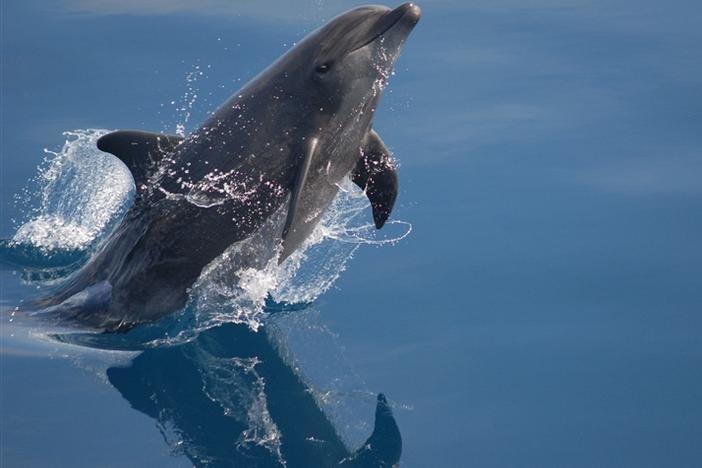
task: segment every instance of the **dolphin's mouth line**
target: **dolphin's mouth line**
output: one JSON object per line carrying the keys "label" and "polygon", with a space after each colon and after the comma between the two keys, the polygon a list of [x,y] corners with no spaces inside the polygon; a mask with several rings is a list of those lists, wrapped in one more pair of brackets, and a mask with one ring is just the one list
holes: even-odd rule
{"label": "dolphin's mouth line", "polygon": [[[395,26],[398,23],[408,14],[408,10],[403,10],[401,14],[395,18],[392,19],[392,22],[387,25],[379,32],[374,35],[368,40],[364,42],[360,45],[349,51],[351,53],[364,47],[372,43]],[[398,9],[388,12],[381,20],[385,20],[387,17],[392,15],[398,11]]]}

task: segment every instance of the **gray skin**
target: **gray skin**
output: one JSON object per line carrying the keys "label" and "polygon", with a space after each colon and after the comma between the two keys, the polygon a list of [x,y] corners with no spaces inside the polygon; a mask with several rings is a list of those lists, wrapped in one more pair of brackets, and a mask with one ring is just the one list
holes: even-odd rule
{"label": "gray skin", "polygon": [[393,160],[372,125],[375,109],[402,45],[421,16],[418,6],[405,4],[393,10],[382,6],[363,6],[340,15],[305,38],[225,102],[200,128],[183,140],[178,137],[130,131],[114,132],[99,139],[98,147],[119,157],[131,170],[137,189],[136,201],[123,221],[94,257],[51,297],[41,302],[42,312],[51,312],[93,327],[113,331],[152,321],[185,306],[189,290],[204,268],[233,244],[248,238],[283,208],[287,210],[284,224],[277,234],[281,240],[280,262],[289,256],[308,237],[338,192],[338,184],[348,175],[365,190],[372,204],[376,226],[380,229],[390,213],[398,189]]}

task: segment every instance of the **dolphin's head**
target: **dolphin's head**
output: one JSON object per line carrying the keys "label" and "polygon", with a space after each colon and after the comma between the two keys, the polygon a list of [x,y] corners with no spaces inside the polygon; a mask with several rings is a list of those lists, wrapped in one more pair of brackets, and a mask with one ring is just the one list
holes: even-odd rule
{"label": "dolphin's head", "polygon": [[321,103],[329,107],[329,112],[362,111],[362,107],[374,107],[399,55],[402,46],[420,18],[420,9],[415,4],[406,3],[394,9],[381,6],[367,6],[356,8],[337,17],[311,35],[309,39],[312,46],[309,63],[308,76],[315,86]]}
{"label": "dolphin's head", "polygon": [[[399,52],[401,47],[420,18],[420,8],[412,3],[406,3],[394,9],[374,5],[358,7],[334,18],[330,22],[313,33],[300,45],[304,47],[309,40],[312,72],[318,80],[323,77],[325,81],[343,80],[351,67],[355,73],[345,78],[357,77],[362,68],[373,69],[378,72],[388,72]],[[383,56],[376,56],[377,52],[382,52]]]}
{"label": "dolphin's head", "polygon": [[[394,9],[383,6],[364,6],[349,11],[335,18],[308,36],[285,55],[276,68],[291,80],[287,84],[291,86],[290,93],[304,96],[311,112],[321,119],[324,127],[349,128],[349,118],[358,121],[359,125],[352,125],[360,128],[369,125],[378,100],[404,43],[420,18],[420,8],[412,3],[406,3]],[[294,68],[295,73],[287,73]]]}

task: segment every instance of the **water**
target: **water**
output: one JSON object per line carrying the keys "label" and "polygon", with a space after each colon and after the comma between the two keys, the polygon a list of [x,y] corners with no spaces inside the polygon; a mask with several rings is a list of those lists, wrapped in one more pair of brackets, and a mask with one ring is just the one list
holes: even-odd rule
{"label": "water", "polygon": [[[263,2],[233,6],[225,2],[82,2],[67,0],[48,7],[40,2],[2,4],[2,239],[15,239],[14,260],[34,266],[25,276],[2,267],[0,462],[4,466],[214,466],[222,461],[279,466],[289,444],[287,466],[315,466],[314,457],[359,447],[372,432],[376,393],[387,394],[403,438],[402,466],[637,466],[698,466],[702,455],[700,306],[702,302],[700,89],[702,68],[695,56],[701,12],[693,2],[433,2],[422,4],[424,16],[409,41],[382,100],[375,126],[399,159],[400,193],[390,232],[375,233],[400,242],[376,246],[367,202],[349,187],[303,254],[284,265],[236,273],[215,264],[198,285],[197,297],[184,312],[160,324],[117,335],[93,335],[67,328],[53,329],[11,315],[11,306],[79,266],[120,218],[133,190],[119,163],[94,150],[92,142],[104,129],[129,128],[188,133],[231,93],[324,19],[352,5],[347,2]],[[311,429],[328,435],[326,444],[305,435]]]}

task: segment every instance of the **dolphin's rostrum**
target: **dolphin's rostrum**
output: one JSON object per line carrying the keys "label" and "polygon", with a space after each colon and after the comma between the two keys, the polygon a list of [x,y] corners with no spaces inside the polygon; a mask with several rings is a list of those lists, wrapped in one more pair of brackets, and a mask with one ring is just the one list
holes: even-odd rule
{"label": "dolphin's rostrum", "polygon": [[395,9],[379,6],[364,6],[344,13],[309,35],[226,101],[202,126],[185,138],[137,131],[117,131],[101,137],[97,147],[118,157],[131,171],[136,187],[136,201],[121,223],[84,267],[72,275],[55,294],[39,303],[42,312],[76,320],[88,326],[111,331],[129,328],[139,323],[153,321],[186,305],[189,289],[206,266],[234,243],[245,240],[279,213],[280,263],[299,247],[310,234],[338,192],[338,185],[347,175],[364,190],[371,202],[376,228],[381,228],[391,213],[397,193],[397,178],[391,153],[372,126],[376,107],[401,47],[421,16],[418,6],[408,3]]}

